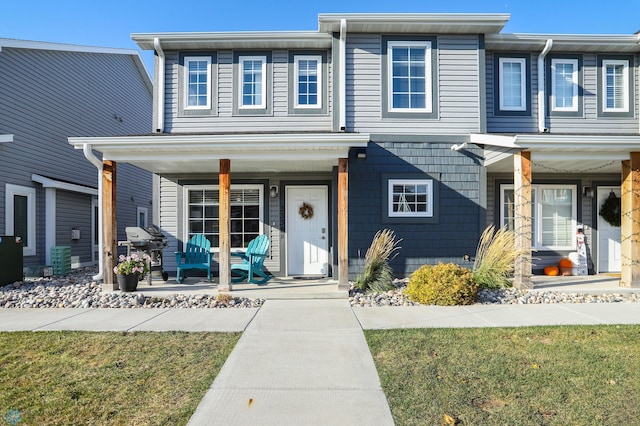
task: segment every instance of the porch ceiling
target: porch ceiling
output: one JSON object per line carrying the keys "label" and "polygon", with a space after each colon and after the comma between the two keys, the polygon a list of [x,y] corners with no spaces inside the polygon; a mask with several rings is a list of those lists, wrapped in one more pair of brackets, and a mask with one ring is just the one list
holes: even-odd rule
{"label": "porch ceiling", "polygon": [[219,159],[231,159],[231,171],[244,173],[261,171],[267,173],[330,171],[338,164],[338,158],[348,158],[349,149],[353,147],[366,147],[369,140],[369,134],[324,133],[320,134],[291,134],[239,134],[185,135],[173,134],[108,137],[69,137],[69,143],[77,149],[84,149],[86,144],[93,150],[101,153],[103,159],[132,164],[146,170],[160,174],[185,173],[219,173]]}

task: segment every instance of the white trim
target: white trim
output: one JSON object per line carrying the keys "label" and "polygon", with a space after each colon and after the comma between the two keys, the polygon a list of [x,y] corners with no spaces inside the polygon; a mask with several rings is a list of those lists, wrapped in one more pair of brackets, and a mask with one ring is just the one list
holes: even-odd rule
{"label": "white trim", "polygon": [[[601,95],[602,101],[602,112],[629,112],[629,67],[630,65],[628,60],[624,60],[602,59],[602,91]],[[607,107],[607,75],[606,71],[608,65],[622,65],[623,67],[622,82],[623,106],[618,108],[614,107]]]}
{"label": "white trim", "polygon": [[347,23],[346,19],[341,19],[340,23],[339,56],[339,60],[337,64],[332,64],[334,68],[337,67],[339,72],[338,79],[338,86],[339,91],[338,96],[339,106],[339,114],[338,131],[346,131],[346,62],[347,64],[346,55],[347,29]]}
{"label": "white trim", "polygon": [[[210,56],[188,56],[184,57],[183,70],[184,76],[183,80],[184,80],[183,90],[184,94],[184,110],[202,110],[211,109],[211,103],[212,95],[211,90],[212,86],[211,82],[212,74],[212,61]],[[189,106],[189,87],[190,85],[189,63],[194,62],[202,62],[206,62],[206,101],[205,105],[199,105]]]}
{"label": "white trim", "polygon": [[113,54],[133,55],[138,57],[139,53],[137,50],[130,49],[114,48],[80,45],[24,40],[4,38],[0,38],[0,48],[15,48],[41,50],[75,52],[90,53]]}
{"label": "white trim", "polygon": [[[429,41],[389,41],[387,44],[387,73],[388,79],[387,83],[388,99],[388,112],[421,113],[432,113],[433,96],[431,58],[432,43]],[[425,70],[424,79],[425,91],[424,95],[425,99],[425,108],[397,108],[393,107],[393,96],[394,92],[393,87],[393,64],[392,53],[394,48],[424,48],[425,52],[424,68]]]}
{"label": "white trim", "polygon": [[[267,56],[240,56],[238,59],[238,68],[239,72],[238,83],[239,109],[266,109],[266,96],[267,74]],[[255,104],[245,105],[243,93],[244,91],[244,61],[261,61],[261,89],[260,93],[261,97],[261,104]]]}
{"label": "white trim", "polygon": [[[294,55],[294,108],[307,109],[315,109],[322,108],[322,56],[318,55]],[[316,94],[317,100],[316,104],[299,104],[299,79],[300,75],[299,70],[299,61],[312,61],[316,60]]]}
{"label": "white trim", "polygon": [[61,189],[67,191],[98,196],[98,190],[96,189],[80,185],[65,182],[41,176],[42,175],[32,174],[32,181],[39,183],[45,188],[50,188]]}
{"label": "white trim", "polygon": [[36,234],[37,230],[36,225],[36,189],[31,187],[27,187],[10,184],[5,184],[5,232],[8,236],[14,234],[14,196],[18,195],[27,197],[27,216],[28,240],[23,242],[23,256],[34,256],[36,253]]}
{"label": "white trim", "polygon": [[8,143],[13,142],[14,138],[14,135],[12,134],[0,134],[0,143]]}
{"label": "white trim", "polygon": [[51,265],[51,248],[56,246],[56,226],[57,218],[56,214],[57,206],[57,189],[53,187],[46,187],[45,192],[45,265]]}
{"label": "white trim", "polygon": [[[100,246],[99,241],[101,241],[100,217],[101,211],[98,198],[93,198],[92,196],[91,203],[91,254],[92,262],[95,264],[98,260],[102,258]],[[96,239],[96,231],[95,233],[96,226],[98,227],[97,234],[98,234]],[[96,259],[96,253],[98,253],[98,259]],[[97,214],[95,213],[97,208]]]}
{"label": "white trim", "polygon": [[[526,62],[526,58],[499,57],[499,106],[501,111],[526,111],[526,107],[528,100],[526,96],[526,75],[527,71]],[[506,63],[517,63],[521,65],[520,86],[521,105],[517,106],[506,106],[504,103],[504,86],[503,65]]]}
{"label": "white trim", "polygon": [[[389,179],[387,188],[388,194],[388,208],[387,213],[388,217],[433,217],[433,205],[434,201],[433,186],[433,179]],[[393,185],[422,185],[426,186],[426,211],[422,212],[413,211],[405,212],[400,211],[396,212],[393,211],[394,200],[393,199]]]}
{"label": "white trim", "polygon": [[[555,58],[551,60],[551,110],[561,112],[578,112],[578,83],[578,60],[576,59]],[[557,97],[556,96],[556,66],[559,64],[565,65],[569,64],[573,67],[571,79],[572,85],[572,106],[568,107],[558,107],[556,104]]]}

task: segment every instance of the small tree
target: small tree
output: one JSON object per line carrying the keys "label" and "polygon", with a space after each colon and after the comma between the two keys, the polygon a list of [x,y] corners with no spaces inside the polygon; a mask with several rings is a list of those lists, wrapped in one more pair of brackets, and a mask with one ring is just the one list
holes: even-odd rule
{"label": "small tree", "polygon": [[384,229],[376,233],[368,250],[365,255],[365,268],[364,275],[359,276],[356,280],[354,286],[359,289],[365,292],[383,292],[393,289],[393,275],[389,262],[397,255],[398,245],[402,240],[397,240],[393,231],[388,229]]}

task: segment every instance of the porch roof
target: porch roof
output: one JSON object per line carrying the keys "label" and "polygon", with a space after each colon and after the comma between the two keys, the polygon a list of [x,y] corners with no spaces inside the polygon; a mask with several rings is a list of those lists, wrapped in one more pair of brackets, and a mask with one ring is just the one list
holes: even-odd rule
{"label": "porch roof", "polygon": [[566,134],[533,133],[529,134],[471,134],[469,142],[485,146],[485,166],[492,172],[513,172],[512,154],[521,151],[531,151],[531,159],[534,173],[621,173],[621,167],[620,162],[630,158],[630,152],[640,152],[640,135],[606,134]]}
{"label": "porch roof", "polygon": [[77,149],[85,149],[85,145],[91,149],[101,153],[103,160],[129,163],[157,174],[186,173],[218,173],[220,159],[230,159],[232,172],[300,172],[331,171],[333,167],[338,165],[338,158],[348,158],[350,148],[366,147],[369,140],[369,134],[347,133],[235,133],[233,134],[160,134],[106,137],[68,137],[69,143]]}

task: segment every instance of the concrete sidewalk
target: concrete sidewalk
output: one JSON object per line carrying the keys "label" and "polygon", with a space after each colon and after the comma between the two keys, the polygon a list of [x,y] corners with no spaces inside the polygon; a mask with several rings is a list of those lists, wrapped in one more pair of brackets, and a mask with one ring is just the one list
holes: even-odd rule
{"label": "concrete sidewalk", "polygon": [[347,300],[269,300],[264,305],[244,333],[189,422],[190,425],[208,425],[212,424],[231,425],[393,425],[393,420],[362,330]]}

